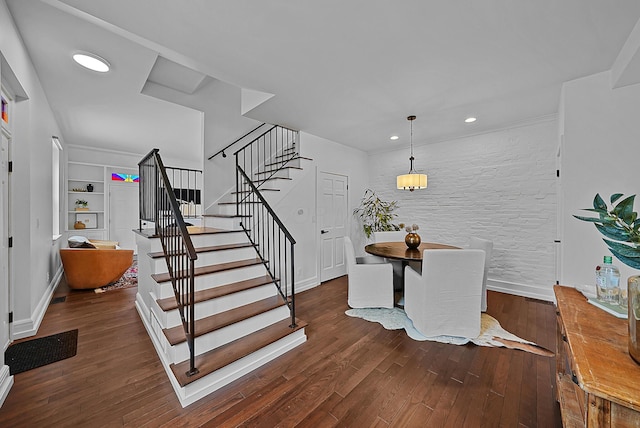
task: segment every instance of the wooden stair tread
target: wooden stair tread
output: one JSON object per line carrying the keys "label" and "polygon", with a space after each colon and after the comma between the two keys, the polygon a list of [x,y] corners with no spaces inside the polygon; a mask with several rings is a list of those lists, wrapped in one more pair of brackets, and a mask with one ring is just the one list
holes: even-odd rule
{"label": "wooden stair tread", "polygon": [[[275,159],[287,157],[291,157],[292,153],[294,155],[297,155],[296,149],[294,148],[289,148],[284,150],[283,150],[281,154],[277,155],[274,157]],[[294,156],[295,159],[296,156]]]}
{"label": "wooden stair tread", "polygon": [[226,233],[237,232],[237,230],[222,229],[210,227],[191,226],[187,226],[187,229],[190,235],[204,235],[209,234]]}
{"label": "wooden stair tread", "polygon": [[[242,191],[234,191],[230,193],[232,194],[242,194],[251,193],[254,191],[252,190],[246,190]],[[260,191],[280,191],[280,189],[268,188],[259,188]]]}
{"label": "wooden stair tread", "polygon": [[[272,278],[268,275],[263,276],[215,287],[208,289],[195,292],[195,303],[197,303],[209,300],[257,287],[274,282]],[[168,311],[177,309],[177,303],[175,297],[171,297],[157,300],[158,304],[163,311]]]}
{"label": "wooden stair tread", "polygon": [[275,162],[266,163],[264,167],[269,167],[275,165],[283,165],[289,162],[291,162],[297,160],[313,160],[310,158],[299,156],[295,156],[285,160],[279,160]]}
{"label": "wooden stair tread", "polygon": [[[195,338],[230,325],[283,306],[285,302],[279,294],[271,297],[226,311],[196,320],[196,328],[194,333]],[[186,341],[185,331],[182,324],[171,328],[163,329],[166,338],[172,346]]]}
{"label": "wooden stair tread", "polygon": [[261,183],[273,180],[292,180],[292,178],[288,177],[284,177],[274,176],[266,179],[262,179],[254,180],[254,183]]}
{"label": "wooden stair tread", "polygon": [[[223,263],[211,265],[196,267],[194,271],[194,275],[197,276],[220,272],[222,271],[250,266],[263,263],[259,258],[254,258],[252,259],[238,260],[238,261]],[[171,279],[169,273],[162,273],[160,274],[152,274],[151,277],[158,283],[169,282]]]}
{"label": "wooden stair tread", "polygon": [[305,328],[307,324],[303,321],[296,319],[296,327],[293,328],[289,327],[291,321],[290,318],[280,321],[246,336],[195,357],[195,365],[200,372],[190,377],[185,374],[189,369],[189,360],[171,365],[171,369],[179,383],[183,387],[188,384],[193,382],[254,352],[277,341],[298,330]]}
{"label": "wooden stair tread", "polygon": [[[199,247],[195,248],[197,254],[209,252],[221,251],[225,250],[238,249],[250,247],[254,246],[249,242],[245,243],[227,244],[222,245],[212,246]],[[164,252],[161,251],[157,252],[147,253],[148,257],[155,259],[164,257]],[[182,251],[178,254],[184,254]]]}
{"label": "wooden stair tread", "polygon": [[[232,233],[242,231],[241,229],[237,230],[221,229],[209,227],[191,226],[187,226],[187,230],[190,236],[199,235],[203,235],[221,233]],[[159,238],[159,235],[155,234],[155,229],[145,229],[141,230],[137,229],[133,229],[134,232],[138,234],[147,238]]]}
{"label": "wooden stair tread", "polygon": [[[235,205],[238,203],[234,202],[218,202],[218,205]],[[258,201],[242,201],[241,204],[249,204],[253,203],[255,204],[259,204],[262,202]]]}
{"label": "wooden stair tread", "polygon": [[251,217],[250,215],[246,215],[226,214],[205,214],[204,217],[221,218],[244,218]]}
{"label": "wooden stair tread", "polygon": [[[298,155],[297,155],[292,157],[286,161],[285,162],[301,159],[302,160],[314,160],[311,158],[306,157]],[[264,165],[269,165],[285,163],[282,161],[277,161],[279,162],[274,162],[266,164]],[[276,156],[276,158],[280,158],[289,156],[291,154],[287,154],[285,155],[280,155]]]}
{"label": "wooden stair tread", "polygon": [[280,171],[286,169],[292,169],[303,170],[303,168],[302,167],[294,166],[283,166],[281,167],[257,172],[256,175],[260,175],[272,173]]}

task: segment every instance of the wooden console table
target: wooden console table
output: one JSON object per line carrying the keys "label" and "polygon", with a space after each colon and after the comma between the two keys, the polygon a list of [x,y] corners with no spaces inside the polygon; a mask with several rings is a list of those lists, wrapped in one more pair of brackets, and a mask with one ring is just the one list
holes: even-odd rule
{"label": "wooden console table", "polygon": [[627,320],[617,318],[588,303],[585,297],[574,288],[554,286],[557,303],[557,399],[561,407],[563,426],[568,427],[640,427],[640,366],[628,355],[628,331]]}

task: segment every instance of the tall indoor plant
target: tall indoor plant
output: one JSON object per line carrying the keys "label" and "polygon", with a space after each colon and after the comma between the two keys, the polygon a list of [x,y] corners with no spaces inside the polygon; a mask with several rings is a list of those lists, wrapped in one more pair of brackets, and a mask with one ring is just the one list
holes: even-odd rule
{"label": "tall indoor plant", "polygon": [[353,215],[357,217],[361,220],[365,235],[369,238],[373,232],[386,231],[396,231],[401,230],[399,226],[393,223],[393,219],[398,216],[394,212],[397,208],[397,201],[388,202],[379,198],[373,190],[367,188],[359,207],[354,210]]}
{"label": "tall indoor plant", "polygon": [[[623,194],[617,193],[610,196],[611,209],[598,193],[594,198],[593,207],[585,210],[597,213],[597,217],[573,216],[582,221],[592,222],[600,233],[605,236],[604,240],[613,255],[624,264],[636,269],[640,269],[640,220],[637,213],[633,209],[635,194],[623,199]],[[628,308],[629,330],[629,352],[635,361],[640,363],[640,276],[636,275],[628,278]]]}

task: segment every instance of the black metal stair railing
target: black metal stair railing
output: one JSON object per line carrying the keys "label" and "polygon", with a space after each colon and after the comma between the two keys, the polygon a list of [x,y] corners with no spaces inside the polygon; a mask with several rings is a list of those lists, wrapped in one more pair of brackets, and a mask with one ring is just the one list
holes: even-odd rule
{"label": "black metal stair railing", "polygon": [[260,187],[279,172],[285,168],[290,161],[298,156],[297,148],[299,132],[278,126],[274,126],[236,152],[236,213],[241,219],[241,225],[257,252],[279,292],[289,307],[291,319],[290,327],[296,327],[295,310],[295,240],[260,192]]}
{"label": "black metal stair railing", "polygon": [[236,164],[241,166],[251,181],[259,188],[270,179],[287,166],[289,162],[298,156],[298,142],[299,132],[281,126],[275,125],[235,152],[236,160]]}
{"label": "black metal stair railing", "polygon": [[296,241],[264,198],[258,189],[241,167],[237,166],[239,179],[238,186],[238,195],[243,195],[238,202],[237,207],[239,215],[242,219],[241,225],[257,252],[277,288],[278,292],[282,296],[289,308],[291,320],[290,328],[296,328],[295,309],[295,262],[294,258]]}
{"label": "black metal stair railing", "polygon": [[140,216],[141,221],[151,221],[155,223],[155,232],[161,241],[175,297],[187,340],[190,354],[190,367],[186,375],[190,376],[197,374],[198,370],[195,366],[195,282],[194,278],[195,262],[197,255],[182,214],[179,202],[159,153],[158,149],[154,149],[139,162]]}
{"label": "black metal stair railing", "polygon": [[[166,174],[174,195],[179,205],[183,218],[199,218],[202,214],[202,199],[203,177],[202,170],[190,169],[165,166]],[[139,162],[139,174],[140,178],[139,189],[140,230],[142,230],[143,222],[153,222],[157,229],[156,217],[158,210],[156,204],[156,200],[158,184],[158,175],[153,155],[159,149],[154,149]]]}

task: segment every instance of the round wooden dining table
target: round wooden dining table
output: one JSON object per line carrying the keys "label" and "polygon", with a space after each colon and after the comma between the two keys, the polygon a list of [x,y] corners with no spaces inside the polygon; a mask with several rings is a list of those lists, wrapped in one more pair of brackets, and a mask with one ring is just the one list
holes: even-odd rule
{"label": "round wooden dining table", "polygon": [[458,247],[444,244],[425,242],[420,244],[420,246],[416,249],[409,249],[404,242],[381,242],[370,244],[365,246],[365,252],[374,255],[391,259],[401,260],[405,262],[414,261],[422,262],[423,251],[431,249],[461,249]]}

